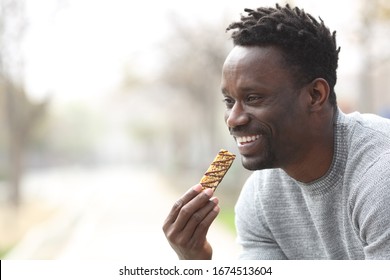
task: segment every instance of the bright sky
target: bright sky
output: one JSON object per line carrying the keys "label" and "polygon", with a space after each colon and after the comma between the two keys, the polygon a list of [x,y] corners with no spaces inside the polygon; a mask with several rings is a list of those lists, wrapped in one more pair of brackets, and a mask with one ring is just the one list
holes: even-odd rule
{"label": "bright sky", "polygon": [[[149,38],[161,39],[167,31],[166,19],[168,11],[177,11],[182,14],[187,13],[189,18],[198,19],[213,20],[216,15],[223,15],[225,11],[236,16],[233,20],[238,18],[244,7],[254,8],[263,5],[274,5],[275,1],[261,0],[227,0],[221,1],[199,0],[191,1],[167,0],[163,1],[157,0],[130,1],[126,0],[37,0],[27,1],[27,9],[29,16],[29,26],[24,47],[26,55],[25,68],[26,85],[32,97],[39,99],[50,93],[57,98],[67,100],[96,98],[114,88],[122,78],[122,72],[126,63],[132,58],[136,57],[138,62],[145,62],[145,69],[151,66],[144,54],[151,51],[154,43]],[[341,26],[346,26],[351,20],[351,15],[355,12],[347,6],[353,0],[335,0],[321,1],[297,0],[296,3],[315,16],[321,16],[330,28],[339,30]],[[342,16],[332,11],[336,7],[346,15]]]}

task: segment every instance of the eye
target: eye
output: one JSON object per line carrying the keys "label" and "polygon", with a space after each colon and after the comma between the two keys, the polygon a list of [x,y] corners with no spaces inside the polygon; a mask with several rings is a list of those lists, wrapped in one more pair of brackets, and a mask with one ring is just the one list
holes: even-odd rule
{"label": "eye", "polygon": [[246,100],[247,103],[252,104],[256,104],[262,102],[263,98],[262,96],[258,95],[249,95]]}
{"label": "eye", "polygon": [[235,102],[234,99],[233,99],[229,97],[225,96],[223,99],[223,101],[225,104],[226,108],[230,109],[231,108],[233,107]]}

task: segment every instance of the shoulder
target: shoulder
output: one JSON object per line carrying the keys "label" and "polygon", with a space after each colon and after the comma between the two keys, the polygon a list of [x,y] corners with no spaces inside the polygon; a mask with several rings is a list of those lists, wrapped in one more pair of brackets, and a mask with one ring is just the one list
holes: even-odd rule
{"label": "shoulder", "polygon": [[243,188],[242,193],[247,193],[252,194],[259,193],[266,194],[271,188],[273,192],[277,192],[278,186],[281,186],[282,181],[286,180],[288,176],[284,172],[283,170],[277,168],[275,169],[271,169],[259,170],[252,173],[247,180]]}
{"label": "shoulder", "polygon": [[338,121],[342,126],[345,126],[357,136],[361,134],[369,136],[372,136],[373,132],[376,136],[390,140],[390,119],[384,118],[374,114],[362,114],[358,112],[351,113],[349,114],[345,114],[340,111]]}
{"label": "shoulder", "polygon": [[[386,154],[390,153],[390,120],[373,114],[361,114],[356,112],[346,115],[341,113],[336,125],[338,134],[341,135],[337,140],[347,161],[347,174],[352,174],[360,180],[363,174],[370,171],[373,166],[379,167],[381,163],[385,160]],[[356,183],[356,179],[352,181]]]}
{"label": "shoulder", "polygon": [[260,193],[263,193],[267,191],[266,189],[269,184],[268,182],[270,177],[272,177],[272,170],[260,170],[254,172],[249,176],[244,185],[239,196],[236,207],[239,208],[248,209],[248,205],[254,206],[251,208],[255,208],[256,205],[258,205],[258,197],[261,197]]}
{"label": "shoulder", "polygon": [[354,191],[355,196],[363,201],[368,201],[368,198],[373,197],[378,197],[378,199],[383,199],[383,197],[390,198],[390,170],[389,166],[390,160],[390,150],[380,155],[374,160],[368,163],[367,164],[366,168],[362,174],[360,174],[360,179],[357,183],[353,191]]}
{"label": "shoulder", "polygon": [[253,210],[256,208],[272,207],[274,201],[281,200],[289,201],[289,198],[296,192],[300,192],[300,189],[296,187],[295,182],[281,169],[278,168],[274,169],[266,169],[253,172],[244,185],[239,197],[237,205],[247,209],[248,204],[254,205]]}
{"label": "shoulder", "polygon": [[355,192],[351,207],[352,221],[361,239],[365,245],[365,250],[366,258],[390,258],[390,203],[390,168],[387,166],[390,161],[390,154],[386,153],[379,158],[376,162],[372,164],[365,174],[363,179],[359,185],[355,186]]}
{"label": "shoulder", "polygon": [[[373,223],[377,223],[386,219],[386,225],[390,227],[390,170],[389,166],[390,160],[390,152],[386,152],[380,156],[368,166],[358,183],[353,186],[352,190],[352,194],[350,202],[352,217],[356,224],[358,229],[360,229]],[[372,229],[372,225],[368,227]]]}

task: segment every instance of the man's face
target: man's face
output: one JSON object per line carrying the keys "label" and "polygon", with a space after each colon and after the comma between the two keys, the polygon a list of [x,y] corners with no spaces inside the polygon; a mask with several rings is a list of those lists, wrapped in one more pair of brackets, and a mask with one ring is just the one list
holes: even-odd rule
{"label": "man's face", "polygon": [[236,46],[228,56],[223,67],[223,71],[221,87],[226,107],[225,120],[229,129],[237,144],[239,151],[242,156],[242,162],[244,167],[251,170],[280,167],[284,168],[291,164],[297,164],[297,160],[305,154],[305,139],[307,138],[308,110],[306,106],[308,100],[305,87],[298,88],[289,69],[283,63],[281,51],[274,47],[246,47]]}

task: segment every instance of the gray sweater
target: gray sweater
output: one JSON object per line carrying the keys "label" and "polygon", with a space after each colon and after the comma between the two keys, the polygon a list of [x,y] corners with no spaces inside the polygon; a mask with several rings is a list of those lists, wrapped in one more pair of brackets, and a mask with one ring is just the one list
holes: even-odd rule
{"label": "gray sweater", "polygon": [[373,115],[355,113],[347,115],[338,110],[334,128],[335,134],[335,151],[332,164],[326,175],[316,181],[306,184],[297,181],[290,177],[282,169],[272,169],[257,171],[252,174],[244,186],[236,205],[236,224],[239,242],[243,249],[241,259],[390,259],[390,121]]}

